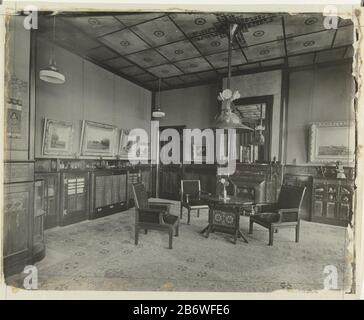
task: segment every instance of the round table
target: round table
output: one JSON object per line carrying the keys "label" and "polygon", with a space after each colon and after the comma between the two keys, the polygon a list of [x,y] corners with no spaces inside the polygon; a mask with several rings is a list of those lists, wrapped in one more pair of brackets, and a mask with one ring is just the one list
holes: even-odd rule
{"label": "round table", "polygon": [[237,238],[242,238],[247,244],[248,242],[246,238],[241,231],[239,225],[241,212],[251,212],[253,202],[247,200],[243,198],[234,196],[229,196],[225,199],[221,197],[208,195],[207,196],[200,197],[207,202],[210,208],[209,213],[209,223],[201,232],[202,234],[206,232],[208,237],[210,232],[216,229],[220,231],[230,233],[234,235],[234,244]]}

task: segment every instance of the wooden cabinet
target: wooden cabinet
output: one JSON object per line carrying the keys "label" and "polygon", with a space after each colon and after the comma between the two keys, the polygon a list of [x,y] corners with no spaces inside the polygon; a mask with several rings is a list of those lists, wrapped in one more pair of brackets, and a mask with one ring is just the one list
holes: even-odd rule
{"label": "wooden cabinet", "polygon": [[33,232],[32,256],[33,263],[40,260],[44,258],[45,254],[44,228],[45,210],[45,190],[44,186],[45,186],[44,180],[38,179],[34,182],[34,209]]}
{"label": "wooden cabinet", "polygon": [[180,191],[180,182],[182,178],[182,170],[181,166],[177,165],[160,165],[159,179],[160,183],[159,197],[161,198],[173,200],[179,200],[180,198],[179,189]]}
{"label": "wooden cabinet", "polygon": [[13,184],[8,184],[4,185],[4,240],[3,254],[4,256],[4,271],[5,275],[21,272],[24,266],[31,263],[32,241],[32,229],[34,201],[34,183],[33,182],[28,182]]}
{"label": "wooden cabinet", "polygon": [[84,220],[88,218],[88,179],[88,172],[82,171],[77,172],[61,172],[60,203],[60,225],[67,225]]}
{"label": "wooden cabinet", "polygon": [[42,173],[40,174],[38,173],[35,175],[36,179],[44,179],[44,208],[45,212],[44,223],[44,228],[47,229],[57,226],[59,223],[60,218],[59,215],[59,202],[60,180],[60,173]]}
{"label": "wooden cabinet", "polygon": [[127,209],[127,171],[113,170],[105,170],[103,171],[96,171],[91,174],[90,203],[90,218],[93,219],[114,213],[122,211]]}
{"label": "wooden cabinet", "polygon": [[148,193],[149,197],[151,197],[153,192],[152,174],[152,170],[151,167],[147,166],[149,167],[142,167],[140,170],[140,177],[141,181],[144,185]]}
{"label": "wooden cabinet", "polygon": [[313,180],[312,203],[312,221],[331,224],[335,225],[346,226],[351,219],[352,211],[353,189],[353,183],[347,180],[331,179],[325,179],[317,178]]}

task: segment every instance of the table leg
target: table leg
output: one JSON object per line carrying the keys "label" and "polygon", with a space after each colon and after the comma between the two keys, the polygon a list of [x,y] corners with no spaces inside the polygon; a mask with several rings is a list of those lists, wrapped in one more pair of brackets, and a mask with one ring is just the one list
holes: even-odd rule
{"label": "table leg", "polygon": [[208,224],[204,229],[200,231],[201,234],[205,233],[209,227],[211,225]]}
{"label": "table leg", "polygon": [[248,243],[248,241],[241,231],[239,230],[238,229],[238,233],[240,237],[244,240],[244,242]]}

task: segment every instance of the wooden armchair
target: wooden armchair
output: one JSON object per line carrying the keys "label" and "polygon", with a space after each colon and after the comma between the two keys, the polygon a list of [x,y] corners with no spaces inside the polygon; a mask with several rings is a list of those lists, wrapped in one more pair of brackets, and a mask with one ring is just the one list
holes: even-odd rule
{"label": "wooden armchair", "polygon": [[260,203],[252,205],[254,214],[250,216],[249,234],[253,234],[253,223],[256,223],[268,229],[269,231],[269,245],[273,245],[273,233],[278,232],[278,228],[296,228],[296,237],[295,241],[298,242],[299,238],[300,218],[299,218],[301,206],[306,188],[302,187],[283,185],[280,191],[278,201],[277,203]]}
{"label": "wooden armchair", "polygon": [[138,245],[139,231],[140,229],[144,229],[146,235],[149,228],[150,229],[164,231],[169,233],[169,249],[172,249],[173,233],[175,229],[175,235],[178,236],[179,226],[179,217],[169,213],[170,205],[171,204],[159,202],[149,202],[147,193],[143,184],[144,183],[137,183],[133,185],[134,199],[136,207],[135,218],[135,245]]}
{"label": "wooden armchair", "polygon": [[190,214],[191,210],[197,210],[197,214],[198,218],[199,216],[200,209],[209,209],[208,203],[200,198],[203,193],[207,193],[201,190],[200,180],[181,180],[181,197],[180,204],[181,202],[180,211],[180,218],[182,218],[183,208],[187,208],[188,214],[187,224],[190,224]]}

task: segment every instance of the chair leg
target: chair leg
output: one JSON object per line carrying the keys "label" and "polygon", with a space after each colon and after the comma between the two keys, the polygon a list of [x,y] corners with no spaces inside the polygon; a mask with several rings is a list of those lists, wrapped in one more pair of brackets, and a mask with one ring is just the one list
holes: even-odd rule
{"label": "chair leg", "polygon": [[273,244],[273,239],[274,229],[275,228],[271,227],[269,229],[269,243],[268,245],[272,246]]}
{"label": "chair leg", "polygon": [[238,236],[238,232],[239,233],[237,229],[234,235],[233,244],[236,244]]}
{"label": "chair leg", "polygon": [[148,232],[147,228],[146,230],[145,228],[145,234],[149,233]]}
{"label": "chair leg", "polygon": [[175,236],[179,236],[179,224],[177,224],[175,228]]}
{"label": "chair leg", "polygon": [[208,238],[210,233],[212,230],[212,225],[209,225],[206,231],[206,238]]}
{"label": "chair leg", "polygon": [[187,224],[190,224],[190,211],[192,210],[188,209],[188,217]]}
{"label": "chair leg", "polygon": [[253,222],[254,224],[253,220],[250,219],[249,224],[249,234],[253,234]]}
{"label": "chair leg", "polygon": [[173,233],[173,228],[170,228],[169,231],[169,249],[172,249]]}
{"label": "chair leg", "polygon": [[197,209],[197,217],[201,216],[200,215],[200,209]]}
{"label": "chair leg", "polygon": [[299,241],[299,236],[300,222],[298,222],[295,228],[296,228],[295,241],[297,244]]}
{"label": "chair leg", "polygon": [[139,229],[136,225],[135,230],[135,245],[138,245]]}
{"label": "chair leg", "polygon": [[180,217],[182,220],[183,207],[181,203],[180,210]]}

